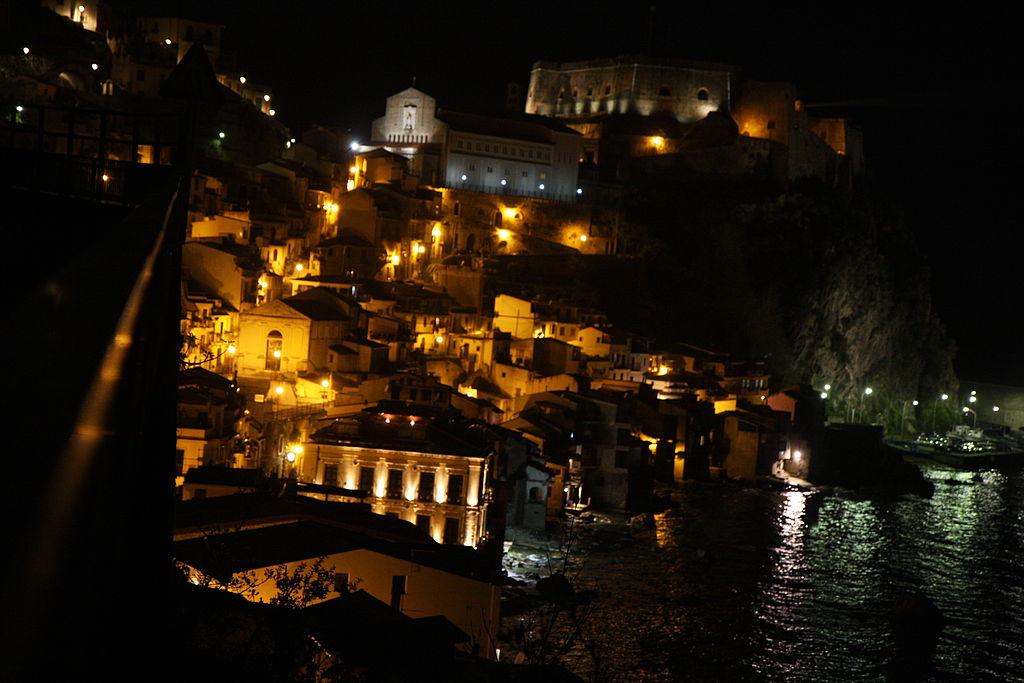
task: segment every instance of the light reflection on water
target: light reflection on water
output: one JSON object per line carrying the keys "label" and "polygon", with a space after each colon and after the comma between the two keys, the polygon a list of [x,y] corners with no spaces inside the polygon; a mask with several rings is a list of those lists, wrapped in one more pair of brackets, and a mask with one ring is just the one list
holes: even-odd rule
{"label": "light reflection on water", "polygon": [[[805,681],[886,680],[894,648],[887,615],[895,596],[914,589],[928,595],[950,620],[939,639],[931,675],[936,680],[1024,680],[1024,473],[986,472],[976,481],[972,475],[934,468],[925,473],[937,485],[934,499],[861,500],[847,492],[748,489],[718,485],[692,485],[675,495],[680,507],[656,516],[654,532],[601,530],[592,539],[584,574],[602,594],[591,635],[601,646],[603,665],[612,680],[794,680]],[[585,679],[593,673],[591,661],[571,662]]]}

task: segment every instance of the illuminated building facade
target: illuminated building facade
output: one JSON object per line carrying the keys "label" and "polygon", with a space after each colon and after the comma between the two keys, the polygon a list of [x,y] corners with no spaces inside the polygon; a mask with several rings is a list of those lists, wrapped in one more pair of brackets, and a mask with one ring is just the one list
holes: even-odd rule
{"label": "illuminated building facade", "polygon": [[730,108],[735,78],[735,68],[729,65],[633,56],[621,56],[616,58],[560,63],[539,61],[533,65],[526,103],[526,113],[566,119],[583,119],[609,114],[670,115],[684,124],[702,119],[711,111]]}
{"label": "illuminated building facade", "polygon": [[553,199],[563,201],[576,201],[578,186],[578,162],[581,152],[579,133],[556,121],[539,117],[500,118],[438,109],[432,97],[413,87],[388,98],[385,115],[373,121],[371,143],[411,159],[411,172],[429,184],[481,192]]}
{"label": "illuminated building facade", "polygon": [[480,427],[464,420],[454,411],[432,406],[384,400],[373,412],[338,420],[316,432],[304,446],[308,464],[304,475],[319,484],[335,485],[365,491],[374,512],[400,518],[415,524],[438,542],[474,546],[483,541],[487,520],[489,479],[493,442],[473,438]]}

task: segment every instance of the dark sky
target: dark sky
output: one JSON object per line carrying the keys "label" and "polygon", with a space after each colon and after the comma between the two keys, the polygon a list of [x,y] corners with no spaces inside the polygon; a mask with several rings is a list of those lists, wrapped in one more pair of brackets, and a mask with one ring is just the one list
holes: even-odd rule
{"label": "dark sky", "polygon": [[[1024,383],[1024,297],[1022,253],[1017,247],[1024,118],[1017,90],[1020,79],[1016,68],[1019,25],[1008,9],[974,3],[946,13],[938,5],[892,10],[857,4],[818,3],[802,9],[780,9],[774,3],[759,3],[755,12],[730,3],[659,3],[654,13],[653,52],[661,55],[734,63],[750,78],[796,81],[806,102],[847,102],[848,112],[864,126],[867,161],[877,191],[900,202],[933,267],[936,305],[961,349],[957,363],[961,377]],[[503,106],[508,81],[527,85],[530,65],[538,59],[581,59],[647,51],[650,22],[648,4],[580,2],[295,2],[266,0],[216,8],[227,28],[226,39],[249,77],[271,84],[282,120],[296,128],[313,121],[344,125],[362,133],[383,110],[384,98],[417,80],[417,85],[451,108],[494,110]]]}

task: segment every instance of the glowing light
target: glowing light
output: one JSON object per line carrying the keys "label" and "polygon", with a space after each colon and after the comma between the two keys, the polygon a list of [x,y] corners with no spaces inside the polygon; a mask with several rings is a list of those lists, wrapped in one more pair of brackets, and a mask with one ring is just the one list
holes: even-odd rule
{"label": "glowing light", "polygon": [[[275,359],[280,359],[282,354],[280,350],[276,348],[273,352],[273,355]],[[279,393],[284,390],[279,387]]]}
{"label": "glowing light", "polygon": [[761,395],[760,398],[760,400],[765,401],[766,399],[766,395]]}
{"label": "glowing light", "polygon": [[23,106],[19,105],[18,104],[15,108],[17,112],[23,112],[24,109]]}
{"label": "glowing light", "polygon": [[939,397],[943,400],[943,401],[948,400],[949,396],[948,394],[944,393]]}
{"label": "glowing light", "polygon": [[460,177],[462,181],[466,181],[467,180],[467,176],[466,174],[462,174]]}
{"label": "glowing light", "polygon": [[507,180],[503,178],[499,181],[502,186],[506,186],[507,184]]}
{"label": "glowing light", "polygon": [[282,385],[278,385],[275,389],[275,391],[278,395],[282,395],[284,392],[284,388]]}
{"label": "glowing light", "polygon": [[864,390],[864,395],[870,395],[873,393],[873,389],[870,387],[866,387]]}
{"label": "glowing light", "polygon": [[268,115],[272,117],[275,116],[276,116],[276,110],[272,108],[268,111]]}
{"label": "glowing light", "polygon": [[438,345],[439,344],[443,343],[444,339],[444,337],[440,335],[439,335],[435,337],[435,341]]}
{"label": "glowing light", "polygon": [[265,102],[269,102],[271,98],[272,97],[268,94],[264,94],[263,98]]}
{"label": "glowing light", "polygon": [[971,395],[968,399],[970,403],[974,403],[977,401],[977,397],[975,395]]}
{"label": "glowing light", "polygon": [[239,82],[244,85],[245,84],[247,80],[245,76],[244,75],[239,77]]}
{"label": "glowing light", "polygon": [[265,289],[269,286],[268,285],[267,281],[263,278],[261,277],[258,281],[258,285],[260,289]]}
{"label": "glowing light", "polygon": [[517,209],[510,207],[506,207],[508,208],[504,208],[502,212],[505,218],[511,219],[515,219],[517,215]]}
{"label": "glowing light", "polygon": [[236,353],[237,349],[237,347],[233,344],[229,344],[227,348],[227,353],[232,355]]}
{"label": "glowing light", "polygon": [[919,405],[919,401],[917,400],[913,400],[912,403],[913,406],[917,406]]}
{"label": "glowing light", "polygon": [[100,66],[96,63],[91,63],[91,68],[93,71],[97,71],[99,67]]}
{"label": "glowing light", "polygon": [[825,384],[824,387],[823,387],[825,391],[830,391],[832,387],[831,386],[830,384]]}
{"label": "glowing light", "polygon": [[440,226],[435,224],[431,231],[431,235],[434,237],[439,237],[442,235],[442,231]]}
{"label": "glowing light", "polygon": [[349,170],[351,174],[355,174],[358,172],[358,168],[354,165],[352,166],[351,166]]}
{"label": "glowing light", "polygon": [[511,232],[507,229],[498,229],[497,233],[500,240],[506,241],[511,237]]}
{"label": "glowing light", "polygon": [[85,8],[86,9],[84,5],[79,5],[78,8],[79,12],[85,12]]}
{"label": "glowing light", "polygon": [[425,253],[426,251],[426,246],[422,244],[419,244],[417,248],[417,252],[421,254]]}
{"label": "glowing light", "polygon": [[290,141],[293,144],[297,143],[295,138],[291,138]]}
{"label": "glowing light", "polygon": [[385,418],[384,420],[385,424],[390,424],[391,421],[390,418],[386,417]]}
{"label": "glowing light", "polygon": [[410,420],[409,423],[410,426],[413,427],[416,425],[416,421],[414,420]]}
{"label": "glowing light", "polygon": [[578,195],[582,195],[583,192],[581,187],[576,189],[576,194]]}
{"label": "glowing light", "polygon": [[172,40],[169,38],[165,38],[164,43],[169,46],[172,44]]}
{"label": "glowing light", "polygon": [[820,394],[820,398],[823,399],[827,399],[828,397],[828,393],[824,391],[823,390]]}
{"label": "glowing light", "polygon": [[25,55],[28,55],[30,52],[30,48],[26,46],[27,47],[23,47],[22,50]]}
{"label": "glowing light", "polygon": [[802,457],[802,453],[800,450],[796,450],[794,451],[793,452],[793,459],[799,461]]}
{"label": "glowing light", "polygon": [[649,144],[656,149],[660,150],[664,147],[665,143],[664,137],[660,136],[652,136],[648,138]]}
{"label": "glowing light", "polygon": [[540,190],[544,190],[545,189],[545,185],[544,183],[540,183],[538,186],[539,191]]}
{"label": "glowing light", "polygon": [[962,409],[962,412],[966,414],[967,413],[971,410],[967,407],[965,405]]}
{"label": "glowing light", "polygon": [[298,454],[302,454],[304,452],[304,448],[301,444],[297,444],[292,447],[293,451]]}
{"label": "glowing light", "polygon": [[218,137],[221,139],[225,139],[226,137],[226,136],[225,132],[221,131],[218,133]]}
{"label": "glowing light", "polygon": [[303,272],[304,268],[303,264],[299,263],[295,263],[294,270],[298,272]]}
{"label": "glowing light", "polygon": [[661,376],[667,375],[670,371],[669,367],[664,365],[660,365],[658,369],[657,373],[660,377]]}
{"label": "glowing light", "polygon": [[992,408],[993,412],[998,412],[1000,409],[1001,408],[997,405],[994,405]]}
{"label": "glowing light", "polygon": [[588,236],[584,234],[583,234],[579,236],[579,240],[584,243],[587,242],[588,238]]}
{"label": "glowing light", "polygon": [[395,254],[390,257],[391,265],[395,266],[399,265],[401,262],[401,258],[399,254]]}
{"label": "glowing light", "polygon": [[292,451],[288,451],[285,456],[286,460],[290,463],[294,463],[296,459],[296,453]]}
{"label": "glowing light", "polygon": [[104,182],[107,182],[109,179],[109,175],[105,173],[101,175],[101,177]]}
{"label": "glowing light", "polygon": [[970,393],[971,396],[976,396],[977,393],[976,390],[972,390]]}
{"label": "glowing light", "polygon": [[324,388],[328,388],[329,387],[330,383],[329,379],[324,378],[321,382],[321,386]]}
{"label": "glowing light", "polygon": [[350,143],[350,150],[356,151],[355,150],[359,149],[360,145],[358,141],[354,141]]}

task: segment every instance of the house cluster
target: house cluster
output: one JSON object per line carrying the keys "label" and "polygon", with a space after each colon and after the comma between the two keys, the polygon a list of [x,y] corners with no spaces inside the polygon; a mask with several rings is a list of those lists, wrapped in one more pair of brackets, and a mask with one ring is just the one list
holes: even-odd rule
{"label": "house cluster", "polygon": [[[734,66],[635,58],[534,66],[524,110],[499,116],[446,110],[426,93],[410,87],[388,98],[365,138],[331,126],[312,126],[294,136],[280,121],[271,89],[251,78],[221,48],[222,25],[177,17],[129,16],[101,4],[43,1],[48,18],[88,35],[86,52],[48,50],[42,42],[7,58],[14,76],[3,97],[41,106],[68,97],[94,108],[178,112],[183,100],[194,102],[185,237],[182,252],[176,487],[175,556],[193,586],[229,588],[279,566],[298,571],[319,560],[333,578],[332,589],[315,597],[325,610],[359,610],[376,626],[495,659],[501,558],[511,529],[537,529],[592,507],[643,511],[651,501],[653,482],[709,476],[750,479],[801,453],[790,447],[799,409],[815,399],[797,390],[779,392],[761,363],[625,329],[562,268],[570,262],[607,274],[629,257],[618,237],[613,206],[623,170],[658,163],[697,172],[712,163],[729,173],[770,174],[783,181],[810,176],[835,184],[852,182],[861,172],[859,137],[847,121],[808,118],[792,84],[739,82]],[[182,141],[166,129],[119,132],[113,113],[102,123],[101,189],[116,189],[122,163],[178,164]],[[263,582],[246,595],[253,601],[274,601],[283,583]],[[10,114],[13,125],[34,125],[20,103]],[[353,642],[318,630],[321,642]],[[541,273],[526,286],[525,271]]]}

